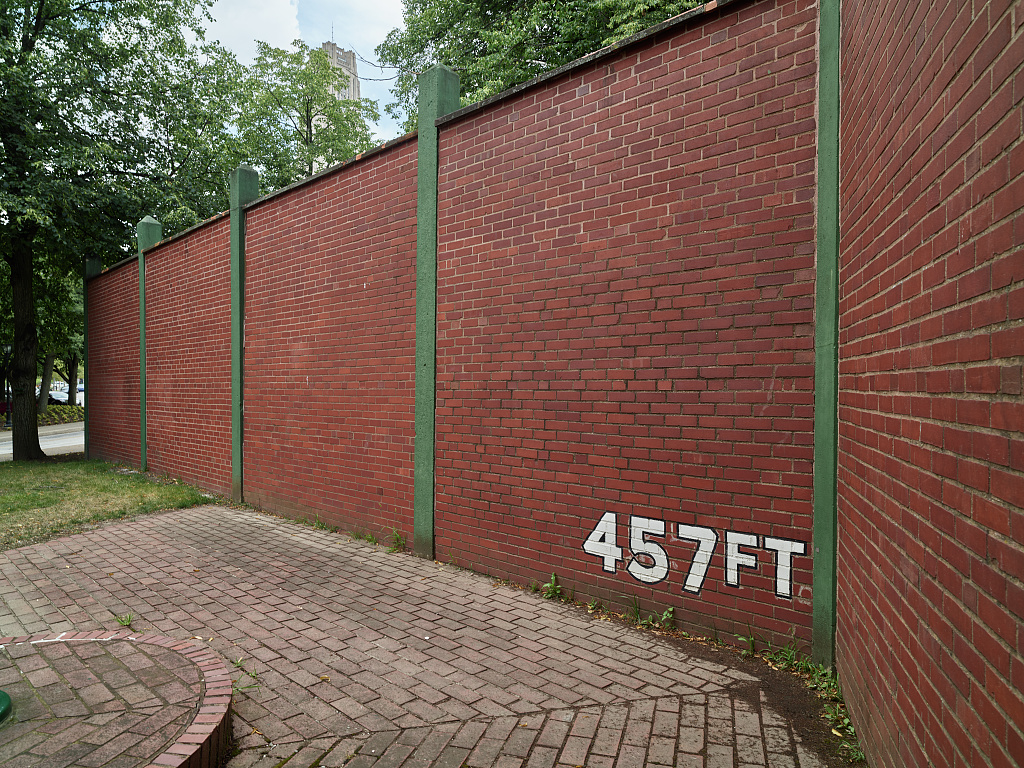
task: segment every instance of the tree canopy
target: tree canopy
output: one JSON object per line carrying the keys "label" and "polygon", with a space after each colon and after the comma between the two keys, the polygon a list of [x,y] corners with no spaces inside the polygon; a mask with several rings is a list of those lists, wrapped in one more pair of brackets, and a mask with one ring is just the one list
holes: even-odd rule
{"label": "tree canopy", "polygon": [[374,143],[366,120],[378,119],[376,104],[368,100],[339,100],[334,94],[344,91],[349,79],[340,69],[334,68],[323,50],[310,48],[302,40],[295,40],[290,51],[272,47],[262,42],[257,42],[257,57],[248,75],[248,97],[240,102],[240,112],[237,123],[242,155],[260,172],[265,184],[272,188],[282,187],[368,149]]}
{"label": "tree canopy", "polygon": [[399,71],[392,93],[396,100],[386,108],[395,118],[404,120],[407,131],[416,129],[416,75],[435,64],[444,64],[460,74],[462,103],[473,103],[530,79],[701,4],[698,0],[404,0],[404,29],[393,29],[376,51],[381,63]]}

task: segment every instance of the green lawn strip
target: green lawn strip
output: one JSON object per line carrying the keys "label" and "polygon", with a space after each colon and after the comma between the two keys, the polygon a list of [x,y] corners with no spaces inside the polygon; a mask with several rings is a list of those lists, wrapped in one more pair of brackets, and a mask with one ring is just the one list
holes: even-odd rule
{"label": "green lawn strip", "polygon": [[183,508],[209,503],[210,499],[195,488],[172,480],[156,481],[132,470],[99,461],[10,462],[0,463],[0,551],[14,548],[77,532],[88,525],[154,511]]}

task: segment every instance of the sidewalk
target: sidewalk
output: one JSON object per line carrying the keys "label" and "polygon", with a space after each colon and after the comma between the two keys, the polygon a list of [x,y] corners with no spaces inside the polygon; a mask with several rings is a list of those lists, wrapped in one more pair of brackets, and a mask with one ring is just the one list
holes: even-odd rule
{"label": "sidewalk", "polygon": [[659,766],[821,766],[833,762],[806,749],[794,727],[768,701],[758,679],[646,632],[592,618],[580,609],[496,583],[485,577],[249,511],[210,506],[184,511],[163,513],[0,554],[0,636],[121,629],[114,616],[132,613],[134,630],[194,641],[219,653],[236,681],[231,722],[236,749],[228,768],[259,766],[379,768],[655,768]]}
{"label": "sidewalk", "polygon": [[[84,451],[84,422],[79,421],[63,424],[58,424],[39,427],[40,446],[47,455],[51,456]],[[13,457],[13,434],[10,429],[0,430],[0,461],[11,461]]]}

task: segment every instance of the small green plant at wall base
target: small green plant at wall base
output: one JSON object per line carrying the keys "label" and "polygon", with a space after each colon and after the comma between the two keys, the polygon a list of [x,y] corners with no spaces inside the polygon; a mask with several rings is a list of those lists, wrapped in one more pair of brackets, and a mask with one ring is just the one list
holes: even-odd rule
{"label": "small green plant at wall base", "polygon": [[864,762],[865,756],[859,745],[855,729],[849,717],[839,682],[834,670],[812,662],[808,657],[799,651],[794,640],[782,647],[774,646],[769,642],[765,643],[766,647],[760,652],[755,651],[755,637],[752,633],[738,638],[748,643],[748,649],[740,653],[745,657],[757,656],[774,669],[789,672],[798,676],[823,700],[823,718],[828,721],[832,731],[840,740],[839,752],[852,763]]}
{"label": "small green plant at wall base", "polygon": [[736,635],[737,638],[745,643],[747,647],[740,653],[743,658],[753,658],[756,654],[756,643],[755,638],[748,625],[748,635]]}
{"label": "small green plant at wall base", "polygon": [[404,551],[406,547],[406,540],[402,533],[395,527],[391,527],[391,532],[390,536],[391,542],[387,550],[388,552],[393,553]]}
{"label": "small green plant at wall base", "polygon": [[653,613],[647,618],[639,622],[640,626],[650,628],[667,629],[672,627],[674,623],[674,608],[670,607],[662,613],[660,617]]}
{"label": "small green plant at wall base", "polygon": [[558,583],[556,574],[553,571],[550,581],[542,586],[542,594],[545,599],[561,599],[563,596],[563,592],[562,588]]}
{"label": "small green plant at wall base", "polygon": [[322,521],[318,514],[312,523],[312,527],[317,530],[326,531],[330,531],[334,529],[327,524]]}
{"label": "small green plant at wall base", "polygon": [[378,541],[377,537],[371,532],[368,532],[364,537],[365,541],[366,541],[372,545],[377,545]]}
{"label": "small green plant at wall base", "polygon": [[632,624],[640,625],[642,620],[641,610],[638,598],[635,595],[631,597],[631,603],[623,617]]}
{"label": "small green plant at wall base", "polygon": [[601,612],[603,609],[601,602],[595,598],[590,601],[587,605],[588,612],[593,613]]}

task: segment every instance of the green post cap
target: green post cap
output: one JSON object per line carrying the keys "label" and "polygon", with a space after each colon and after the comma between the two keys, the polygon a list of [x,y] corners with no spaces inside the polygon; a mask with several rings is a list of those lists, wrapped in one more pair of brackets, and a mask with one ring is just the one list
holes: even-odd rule
{"label": "green post cap", "polygon": [[10,715],[12,711],[12,703],[9,695],[0,689],[0,723],[4,723]]}

